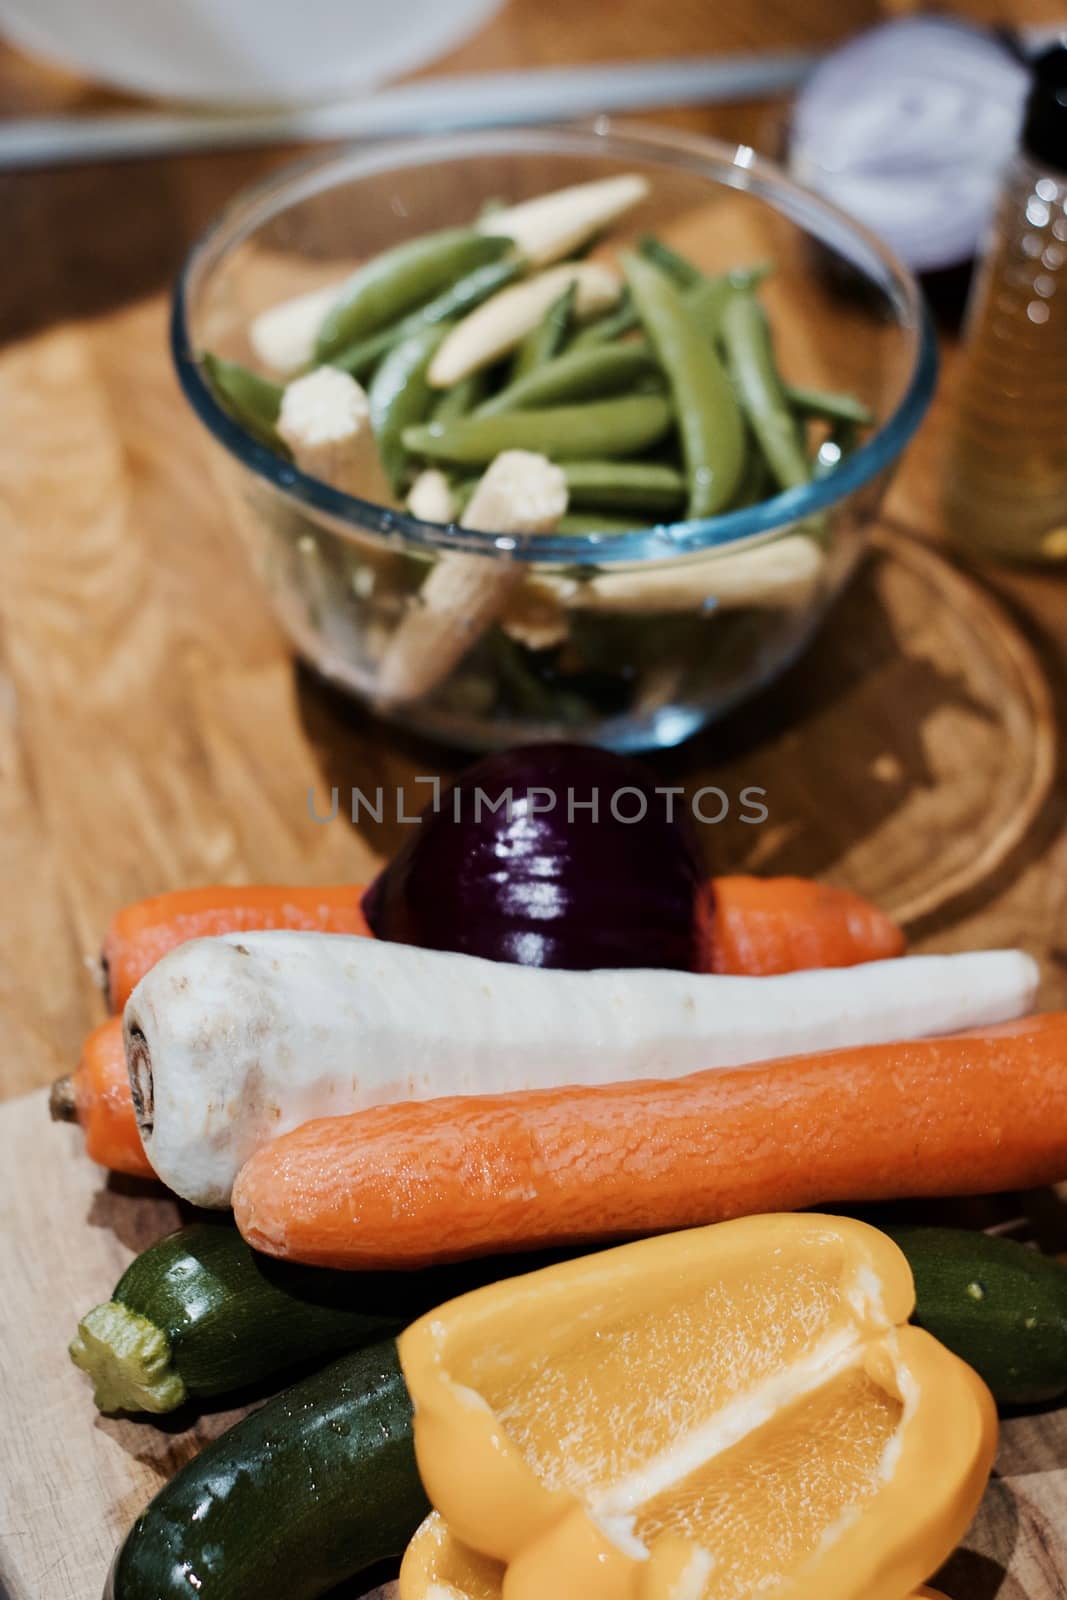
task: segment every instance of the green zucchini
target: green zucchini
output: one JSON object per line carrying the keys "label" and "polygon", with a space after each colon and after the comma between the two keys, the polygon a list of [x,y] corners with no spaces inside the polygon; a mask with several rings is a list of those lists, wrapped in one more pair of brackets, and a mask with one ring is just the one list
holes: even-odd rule
{"label": "green zucchini", "polygon": [[231,1600],[261,1600],[270,1593],[283,1593],[287,1600],[312,1600],[372,1565],[400,1554],[428,1509],[415,1463],[411,1405],[393,1341],[346,1355],[257,1410],[207,1446],[160,1490],[131,1528],[112,1565],[103,1600]]}
{"label": "green zucchini", "polygon": [[916,1287],[916,1311],[913,1319],[980,1374],[1000,1405],[1023,1404],[1052,1400],[1067,1392],[1067,1268],[1054,1259],[1009,1240],[969,1231],[945,1228],[892,1226],[884,1229],[902,1250],[911,1265]]}
{"label": "green zucchini", "polygon": [[69,1349],[73,1361],[93,1378],[95,1402],[101,1411],[169,1412],[191,1397],[208,1398],[242,1390],[293,1367],[318,1362],[396,1333],[424,1311],[467,1290],[540,1264],[517,1256],[408,1273],[340,1273],[274,1260],[251,1250],[231,1224],[196,1223],[181,1229],[148,1248],[132,1262],[115,1287],[111,1300],[84,1315]]}

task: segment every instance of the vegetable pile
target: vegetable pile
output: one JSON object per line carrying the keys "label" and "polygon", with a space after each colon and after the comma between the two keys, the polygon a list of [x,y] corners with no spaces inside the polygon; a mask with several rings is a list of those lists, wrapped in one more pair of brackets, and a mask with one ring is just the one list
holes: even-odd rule
{"label": "vegetable pile", "polygon": [[[612,249],[610,227],[649,196],[645,178],[623,174],[488,211],[474,223],[411,239],[366,262],[345,282],[273,307],[253,321],[247,334],[259,371],[205,352],[203,369],[221,405],[258,441],[332,487],[380,506],[404,506],[420,519],[523,540],[550,533],[612,533],[737,510],[834,470],[875,418],[857,398],[789,384],[776,367],[771,326],[757,294],[771,267],[764,262],[712,276],[653,234],[639,237],[633,248]],[[509,714],[565,726],[631,707],[620,669],[636,673],[646,646],[631,620],[625,652],[596,618],[687,616],[699,620],[724,610],[759,613],[805,606],[817,590],[825,557],[826,531],[816,518],[768,547],[639,571],[521,567],[452,553],[387,561],[354,542],[347,590],[362,602],[366,628],[384,635],[367,660],[374,694],[384,704],[402,707],[448,689],[455,708]],[[484,667],[459,691],[456,669],[474,651]],[[472,705],[473,685],[489,682],[492,704]]]}
{"label": "vegetable pile", "polygon": [[[801,1207],[1026,1188],[1067,1175],[1066,1014],[1034,1015],[1035,965],[1019,951],[903,957],[901,931],[857,896],[792,879],[705,878],[689,827],[647,770],[624,758],[562,745],[488,759],[447,790],[371,887],[204,889],[159,896],[119,912],[105,938],[107,988],[117,1014],[92,1035],[73,1080],[57,1086],[52,1111],[81,1122],[93,1158],[234,1214],[192,1224],[145,1250],[78,1326],[70,1356],[90,1376],[99,1408],[164,1413],[310,1368],[291,1388],[207,1446],[162,1489],[130,1529],[109,1576],[109,1600],[256,1600],[271,1585],[308,1600],[406,1548],[400,1600],[428,1600],[444,1582],[471,1600],[559,1591],[630,1600],[639,1568],[643,1595],[719,1600],[724,1582],[766,1586],[817,1558],[819,1592],[835,1600],[906,1600],[951,1551],[980,1498],[995,1442],[994,1406],[1067,1394],[1067,1267],[1007,1240],[929,1227],[875,1229]],[[623,824],[609,800],[641,801],[641,820]],[[565,802],[599,796],[602,824]]]}

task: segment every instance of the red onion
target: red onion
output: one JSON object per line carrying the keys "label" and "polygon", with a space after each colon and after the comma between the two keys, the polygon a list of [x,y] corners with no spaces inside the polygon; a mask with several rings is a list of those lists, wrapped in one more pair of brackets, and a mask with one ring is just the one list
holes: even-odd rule
{"label": "red onion", "polygon": [[[562,744],[535,746],[494,755],[473,767],[426,812],[406,843],[369,888],[362,906],[377,938],[525,965],[573,969],[640,967],[701,970],[705,872],[682,796],[658,789],[655,775],[640,762],[598,749]],[[587,803],[596,795],[597,813]]]}
{"label": "red onion", "polygon": [[793,116],[789,164],[798,178],[840,205],[882,237],[914,269],[925,272],[953,266],[973,257],[990,217],[1003,167],[1015,147],[1027,83],[1026,69],[991,33],[957,20],[918,16],[885,23],[856,37],[817,66],[799,94]]}

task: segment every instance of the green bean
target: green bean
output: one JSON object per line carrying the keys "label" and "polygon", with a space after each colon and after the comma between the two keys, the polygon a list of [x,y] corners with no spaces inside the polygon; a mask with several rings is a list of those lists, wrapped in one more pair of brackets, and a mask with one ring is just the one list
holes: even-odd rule
{"label": "green bean", "polygon": [[259,441],[277,450],[287,451],[276,430],[276,425],[282,404],[283,388],[239,364],[219,358],[206,351],[201,358],[202,366],[217,397],[227,412]]}
{"label": "green bean", "polygon": [[612,342],[640,326],[638,315],[628,290],[624,290],[615,309],[587,324],[576,332],[569,345],[570,350],[586,349]]}
{"label": "green bean", "polygon": [[339,297],[327,313],[318,332],[314,355],[316,364],[328,362],[346,347],[376,332],[454,284],[456,280],[481,265],[496,261],[513,249],[510,239],[483,234],[472,228],[455,228],[417,237],[374,257],[351,276]]}
{"label": "green bean", "polygon": [[454,420],[469,414],[481,403],[489,387],[489,369],[481,369],[470,374],[447,390],[441,393],[431,412],[432,420],[442,422]]}
{"label": "green bean", "polygon": [[426,328],[459,318],[508,284],[523,270],[522,263],[516,260],[490,262],[474,269],[416,311],[369,336],[351,343],[331,358],[330,364],[345,370],[358,379],[363,380],[387,351]]}
{"label": "green bean", "polygon": [[560,353],[566,341],[574,319],[574,304],[576,296],[576,284],[572,281],[549,309],[543,319],[525,338],[517,351],[511,368],[510,383],[513,384],[549,361]]}
{"label": "green bean", "polygon": [[876,419],[873,411],[855,396],[845,393],[834,393],[788,383],[784,386],[787,400],[792,407],[803,415],[835,422],[850,423],[860,427],[873,425]]}
{"label": "green bean", "polygon": [[400,437],[405,427],[423,421],[429,412],[433,397],[426,376],[432,356],[447,332],[448,323],[426,328],[393,348],[380,365],[368,391],[371,421],[383,467],[395,493],[400,493],[408,458]]}
{"label": "green bean", "polygon": [[561,518],[557,529],[559,533],[572,535],[617,534],[637,531],[649,525],[646,518],[628,519],[611,512],[600,513],[590,509],[579,512],[568,512]]}
{"label": "green bean", "polygon": [[623,344],[590,350],[569,351],[513,382],[480,405],[474,414],[481,417],[600,397],[628,390],[639,380],[659,374],[658,364],[647,346]]}
{"label": "green bean", "polygon": [[635,461],[587,460],[565,462],[563,468],[568,488],[569,504],[578,508],[590,505],[616,510],[628,509],[673,515],[685,505],[686,483],[682,474],[665,463]]}
{"label": "green bean", "polygon": [[723,313],[722,332],[727,358],[743,410],[778,485],[784,489],[810,482],[811,470],[795,419],[790,409],[774,359],[769,326],[763,309],[753,295],[739,293],[732,297]]}
{"label": "green bean", "polygon": [[415,456],[472,465],[486,464],[504,449],[524,449],[556,459],[625,456],[648,449],[667,433],[672,424],[672,410],[667,398],[655,394],[604,400],[587,404],[430,423],[405,429],[402,438],[404,447]]}
{"label": "green bean", "polygon": [[710,517],[730,504],[745,465],[745,433],[741,415],[730,381],[709,340],[705,337],[678,289],[658,268],[637,254],[627,253],[621,261],[643,323],[670,384],[686,468],[689,495],[686,513],[691,517]]}
{"label": "green bean", "polygon": [[703,271],[655,235],[644,235],[638,241],[637,250],[641,257],[655,266],[680,289],[690,289],[704,281],[706,276]]}

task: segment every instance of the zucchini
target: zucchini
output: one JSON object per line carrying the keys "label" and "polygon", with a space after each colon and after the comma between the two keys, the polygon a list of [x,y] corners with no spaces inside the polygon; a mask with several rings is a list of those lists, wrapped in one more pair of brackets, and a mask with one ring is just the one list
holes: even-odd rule
{"label": "zucchini", "polygon": [[260,1600],[274,1592],[289,1600],[312,1600],[375,1563],[399,1555],[429,1509],[416,1468],[412,1431],[412,1408],[393,1341],[346,1355],[257,1410],[207,1446],[160,1490],[131,1528],[112,1565],[103,1600],[231,1600]]}
{"label": "zucchini", "polygon": [[131,1263],[115,1287],[111,1300],[86,1313],[70,1346],[71,1359],[93,1379],[95,1402],[101,1411],[169,1412],[191,1398],[209,1398],[242,1390],[293,1367],[318,1362],[399,1332],[406,1324],[435,1305],[481,1285],[543,1264],[545,1258],[508,1257],[415,1272],[345,1274],[276,1260],[251,1250],[230,1222],[190,1224],[149,1247]]}
{"label": "zucchini", "polygon": [[1009,1240],[975,1232],[947,1228],[891,1226],[883,1229],[898,1244],[911,1265],[916,1287],[916,1309],[913,1319],[975,1370],[987,1384],[999,1404],[1008,1405],[1049,1401],[1067,1393],[1067,1268],[1054,1259]]}

